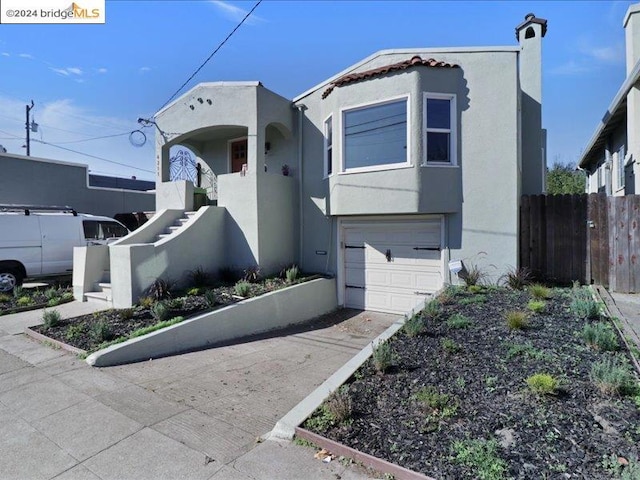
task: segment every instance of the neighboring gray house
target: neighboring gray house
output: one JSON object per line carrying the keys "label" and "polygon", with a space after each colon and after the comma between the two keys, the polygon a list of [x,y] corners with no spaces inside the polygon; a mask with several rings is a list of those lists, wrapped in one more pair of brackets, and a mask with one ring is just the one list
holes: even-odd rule
{"label": "neighboring gray house", "polygon": [[0,179],[0,204],[44,205],[49,206],[70,206],[79,212],[112,217],[120,213],[155,211],[155,192],[141,191],[141,188],[154,189],[155,185],[137,180],[127,179],[118,179],[114,177],[94,176],[88,173],[87,165],[5,153],[0,153],[0,168],[2,172]]}
{"label": "neighboring gray house", "polygon": [[640,166],[640,14],[640,3],[629,6],[622,25],[625,29],[626,57],[626,70],[627,76],[604,115],[580,159],[577,165],[587,173],[586,193],[604,192],[608,195],[622,195],[640,193],[640,175],[638,170]]}
{"label": "neighboring gray house", "polygon": [[[386,50],[374,54],[289,101],[255,82],[201,83],[156,114],[157,215],[136,232],[110,247],[85,248],[75,263],[74,286],[78,298],[102,281],[102,293],[88,293],[118,307],[131,305],[157,277],[184,280],[189,270],[260,265],[267,274],[295,261],[304,271],[336,274],[338,304],[350,307],[404,313],[451,280],[447,262],[457,259],[480,263],[495,278],[518,263],[518,211],[520,195],[544,192],[544,136],[541,124],[541,49],[548,22],[531,14],[516,29],[517,46]],[[188,215],[194,203],[194,185],[188,181],[170,182],[170,148],[180,145],[189,148],[196,156],[202,172],[217,187],[208,189],[210,205]],[[105,285],[102,270],[110,271],[110,284]]]}

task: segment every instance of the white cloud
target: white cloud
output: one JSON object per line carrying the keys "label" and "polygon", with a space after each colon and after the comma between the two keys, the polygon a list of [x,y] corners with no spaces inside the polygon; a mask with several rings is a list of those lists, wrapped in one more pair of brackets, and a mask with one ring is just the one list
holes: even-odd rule
{"label": "white cloud", "polygon": [[591,40],[581,39],[578,44],[578,51],[583,55],[597,62],[608,64],[624,64],[625,60],[625,48],[623,43],[619,42],[608,45],[597,44]]}
{"label": "white cloud", "polygon": [[11,56],[10,55],[10,53],[6,52],[2,52],[1,55],[7,57]]}
{"label": "white cloud", "polygon": [[97,68],[97,73],[102,74],[108,73],[106,72],[109,71],[105,68],[99,68],[98,70]]}
{"label": "white cloud", "polygon": [[30,54],[25,53],[22,53],[18,54],[19,57],[27,59],[33,59],[34,57]]}
{"label": "white cloud", "polygon": [[143,74],[147,72],[151,71],[151,67],[146,66],[142,66],[144,67],[139,68],[138,72],[141,74]]}
{"label": "white cloud", "polygon": [[[249,10],[245,10],[228,2],[221,0],[210,0],[210,3],[216,7],[220,11],[229,19],[239,22],[245,17]],[[250,24],[255,24],[265,20],[254,13],[244,22]]]}
{"label": "white cloud", "polygon": [[577,62],[574,60],[570,60],[570,61],[552,68],[550,70],[551,75],[557,75],[568,76],[581,74],[586,73],[593,70],[594,66],[590,64],[586,64],[581,62]]}
{"label": "white cloud", "polygon": [[82,75],[83,73],[83,72],[80,68],[76,67],[69,67],[66,69],[69,73],[77,75]]}
{"label": "white cloud", "polygon": [[50,67],[51,70],[59,74],[64,76],[68,76],[70,75],[68,71],[66,69],[62,69],[58,68]]}

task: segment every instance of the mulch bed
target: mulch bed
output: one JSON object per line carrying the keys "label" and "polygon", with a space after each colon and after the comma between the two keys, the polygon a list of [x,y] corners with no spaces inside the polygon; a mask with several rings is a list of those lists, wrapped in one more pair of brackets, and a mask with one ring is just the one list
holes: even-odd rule
{"label": "mulch bed", "polygon": [[[529,313],[529,329],[509,331],[504,318],[506,311],[527,310],[530,293],[493,288],[474,294],[459,290],[438,319],[426,319],[427,331],[420,336],[410,337],[401,331],[390,340],[393,353],[393,366],[384,374],[377,373],[369,359],[347,383],[354,411],[347,422],[317,422],[321,409],[302,427],[363,452],[438,479],[482,478],[476,469],[456,462],[455,441],[479,440],[499,442],[495,455],[507,463],[503,475],[488,478],[539,479],[546,478],[597,479],[616,478],[618,465],[638,456],[640,445],[640,403],[636,405],[633,398],[604,396],[589,380],[592,364],[607,355],[587,347],[580,334],[585,322],[570,313],[570,289],[554,290],[544,313]],[[432,386],[436,392],[450,395],[450,405],[458,405],[453,414],[427,408],[414,397],[422,388]],[[536,373],[548,373],[560,380],[561,387],[556,395],[536,396],[528,390],[526,379]],[[451,328],[445,320],[455,313],[463,314],[472,321],[467,328]]]}
{"label": "mulch bed", "polygon": [[24,289],[17,295],[10,293],[5,293],[0,295],[0,316],[15,313],[37,309],[49,306],[53,307],[59,304],[65,303],[73,301],[73,295],[70,287],[60,286],[53,286],[55,287],[32,289]]}
{"label": "mulch bed", "polygon": [[[128,309],[111,309],[68,319],[61,320],[57,325],[48,328],[43,325],[31,327],[34,331],[77,348],[90,352],[97,350],[106,342],[128,337],[131,333],[139,329],[155,325],[159,322],[152,315],[151,308],[139,306]],[[216,287],[202,288],[198,294],[174,296],[165,300],[165,304],[169,307],[168,320],[180,316],[186,318],[226,306],[242,299],[235,295],[234,285],[224,285]],[[247,298],[261,295],[291,285],[281,278],[270,278],[259,282],[250,284],[250,292]],[[215,297],[215,303],[213,307],[208,304],[204,294],[204,290],[213,290]]]}

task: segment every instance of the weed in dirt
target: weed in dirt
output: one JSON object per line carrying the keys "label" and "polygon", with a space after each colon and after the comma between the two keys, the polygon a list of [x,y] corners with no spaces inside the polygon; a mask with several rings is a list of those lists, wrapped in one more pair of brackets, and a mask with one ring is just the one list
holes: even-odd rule
{"label": "weed in dirt", "polygon": [[454,416],[458,409],[458,403],[454,396],[444,393],[440,393],[434,386],[425,386],[412,395],[412,399],[413,399],[427,409],[430,413],[442,418],[448,418]]}
{"label": "weed in dirt", "polygon": [[152,316],[156,322],[161,322],[165,321],[169,318],[170,312],[168,307],[165,302],[157,302],[151,307],[150,312]]}
{"label": "weed in dirt", "polygon": [[552,293],[551,289],[541,284],[533,284],[528,287],[528,290],[534,299],[539,300],[544,300],[548,299],[552,297]]}
{"label": "weed in dirt", "polygon": [[508,311],[505,315],[506,324],[510,330],[522,330],[526,329],[529,325],[526,312],[520,311]]}
{"label": "weed in dirt", "polygon": [[523,290],[526,286],[530,284],[533,278],[531,270],[525,267],[519,268],[515,268],[511,267],[498,281],[499,283],[505,285],[514,290]]}
{"label": "weed in dirt", "polygon": [[425,302],[425,306],[422,312],[428,317],[435,320],[438,319],[442,312],[442,307],[440,301],[437,299],[433,299],[426,303]]}
{"label": "weed in dirt", "polygon": [[473,471],[475,478],[482,480],[504,480],[507,472],[507,465],[505,461],[498,456],[498,444],[496,440],[473,439],[463,440],[458,440],[453,442],[452,449],[454,456],[454,461],[468,467]]}
{"label": "weed in dirt", "polygon": [[463,329],[469,327],[471,324],[471,320],[465,316],[461,314],[455,314],[447,319],[446,323],[449,328],[454,329]]}
{"label": "weed in dirt", "polygon": [[522,344],[517,344],[505,343],[508,348],[507,353],[507,359],[510,360],[517,357],[523,357],[528,359],[541,360],[548,359],[549,355],[543,351],[536,349],[530,342],[526,342]]}
{"label": "weed in dirt", "polygon": [[621,396],[628,395],[635,395],[638,391],[638,385],[626,362],[620,356],[610,356],[593,364],[590,374],[590,380],[603,394],[611,396],[617,395]]}
{"label": "weed in dirt", "polygon": [[241,280],[236,283],[234,287],[234,290],[237,296],[246,297],[249,295],[251,288],[250,283],[244,280]]}
{"label": "weed in dirt", "polygon": [[604,322],[584,324],[581,334],[587,345],[595,350],[604,351],[613,351],[618,350],[619,346],[617,334],[611,326]]}
{"label": "weed in dirt", "polygon": [[453,340],[449,338],[442,338],[440,342],[441,345],[444,350],[449,353],[456,353],[462,350],[461,346],[458,344]]}
{"label": "weed in dirt", "polygon": [[530,390],[535,394],[539,396],[550,395],[555,394],[558,388],[559,384],[558,380],[550,374],[543,373],[539,373],[531,376],[526,379],[526,382]]}
{"label": "weed in dirt", "polygon": [[618,455],[612,454],[612,455],[603,457],[602,465],[605,470],[616,479],[623,480],[640,480],[640,462],[637,456],[633,455],[623,461],[620,460],[624,457],[619,457]]}
{"label": "weed in dirt", "polygon": [[535,313],[539,314],[544,312],[546,308],[546,302],[541,300],[533,300],[533,299],[528,302],[527,307],[528,309],[534,313]]}
{"label": "weed in dirt", "polygon": [[382,341],[373,347],[373,352],[372,357],[373,365],[376,371],[380,373],[385,373],[391,366],[393,362],[394,358],[392,349],[388,341]]}
{"label": "weed in dirt", "polygon": [[318,448],[314,443],[306,439],[301,437],[295,436],[292,442],[296,445],[304,447],[317,448]]}
{"label": "weed in dirt", "polygon": [[342,423],[350,419],[353,411],[352,401],[347,384],[342,386],[333,392],[328,398],[326,402],[327,408],[337,423]]}
{"label": "weed in dirt", "polygon": [[405,320],[403,330],[406,335],[410,337],[415,337],[425,333],[426,327],[423,317],[419,315],[413,315]]}
{"label": "weed in dirt", "polygon": [[310,430],[315,431],[324,432],[328,430],[329,428],[335,424],[335,418],[331,412],[330,412],[326,403],[323,403],[315,413],[305,421],[305,427]]}
{"label": "weed in dirt", "polygon": [[42,317],[43,323],[46,328],[51,328],[56,326],[60,323],[61,319],[60,313],[56,310],[45,310]]}

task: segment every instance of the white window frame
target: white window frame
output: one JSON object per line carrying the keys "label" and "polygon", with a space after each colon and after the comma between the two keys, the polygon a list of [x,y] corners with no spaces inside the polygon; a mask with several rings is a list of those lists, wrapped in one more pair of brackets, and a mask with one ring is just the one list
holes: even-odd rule
{"label": "white window frame", "polygon": [[[411,131],[412,127],[411,120],[411,103],[409,94],[406,94],[384,99],[380,101],[370,102],[342,108],[340,110],[339,121],[340,123],[339,128],[341,144],[340,155],[340,165],[339,174],[346,174],[396,169],[412,167],[411,158]],[[371,166],[346,169],[346,165],[345,118],[345,114],[352,111],[388,104],[395,103],[403,99],[406,101],[407,123],[406,154],[406,161],[402,162]],[[334,135],[334,144],[335,142],[335,133]]]}
{"label": "white window frame", "polygon": [[625,188],[625,180],[626,152],[626,145],[622,144],[618,149],[616,153],[616,160],[617,180],[616,187],[617,185],[617,190],[621,190]]}
{"label": "white window frame", "polygon": [[[333,163],[334,158],[333,151],[334,137],[335,129],[333,123],[333,115],[329,115],[323,122],[324,146],[324,155],[323,174],[323,178],[327,178],[334,174],[333,168],[331,168],[331,174],[328,168],[333,167]],[[328,130],[328,125],[331,125],[332,132],[332,136],[331,145],[329,145]],[[332,158],[331,165],[329,163],[329,149],[332,153],[331,158]]]}
{"label": "white window frame", "polygon": [[[457,148],[457,98],[456,94],[452,94],[431,92],[423,92],[423,159],[421,165],[427,167],[433,166],[442,167],[458,167]],[[427,132],[444,133],[450,133],[450,162],[427,162]],[[428,128],[427,123],[427,99],[446,99],[450,101],[450,129],[432,128]]]}

